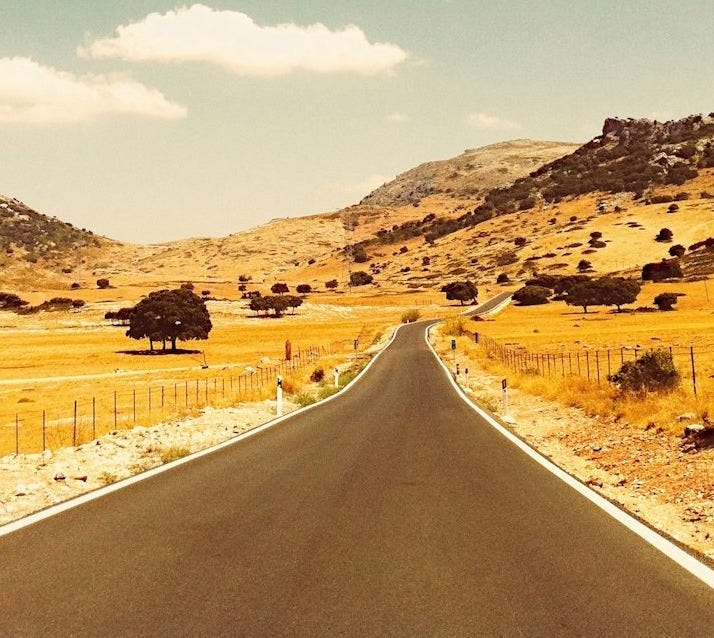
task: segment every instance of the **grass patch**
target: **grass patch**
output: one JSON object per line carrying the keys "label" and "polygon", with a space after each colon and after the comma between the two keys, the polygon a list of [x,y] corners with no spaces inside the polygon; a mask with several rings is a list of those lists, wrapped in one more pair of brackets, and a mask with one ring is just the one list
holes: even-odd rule
{"label": "grass patch", "polygon": [[184,457],[189,455],[190,451],[187,447],[179,446],[171,446],[161,451],[160,456],[162,464],[166,464]]}

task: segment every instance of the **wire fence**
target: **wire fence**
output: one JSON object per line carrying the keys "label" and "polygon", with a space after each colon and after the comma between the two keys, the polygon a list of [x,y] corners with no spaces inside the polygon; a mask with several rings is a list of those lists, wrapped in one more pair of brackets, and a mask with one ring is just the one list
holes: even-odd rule
{"label": "wire fence", "polygon": [[[647,352],[653,351],[658,348],[644,348],[637,346],[603,349],[586,349],[574,351],[542,352],[533,352],[524,347],[516,347],[505,345],[486,335],[479,333],[466,332],[467,336],[483,347],[488,355],[499,360],[510,369],[537,374],[548,377],[559,377],[578,376],[599,385],[610,383],[610,377],[614,374],[628,361],[634,361]],[[673,363],[680,373],[684,387],[690,388],[695,398],[702,393],[702,381],[709,379],[714,371],[711,358],[700,356],[704,354],[692,345],[684,347],[662,346],[671,354]]]}
{"label": "wire fence", "polygon": [[0,409],[0,455],[40,452],[70,445],[76,446],[89,442],[110,431],[150,425],[192,413],[208,406],[226,406],[242,401],[259,400],[271,395],[278,376],[287,375],[313,364],[322,357],[333,354],[341,344],[337,342],[328,346],[315,346],[293,352],[291,358],[274,364],[258,365],[238,374],[225,369],[217,374],[204,370],[190,378],[165,379],[160,382],[79,399],[69,399],[61,405],[23,410],[17,409],[11,411]]}

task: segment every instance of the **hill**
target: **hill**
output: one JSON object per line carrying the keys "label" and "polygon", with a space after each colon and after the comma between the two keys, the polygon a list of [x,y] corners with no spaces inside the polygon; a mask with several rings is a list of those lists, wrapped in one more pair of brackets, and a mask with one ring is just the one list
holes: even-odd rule
{"label": "hill", "polygon": [[424,163],[399,175],[392,181],[383,185],[362,199],[360,205],[395,207],[417,204],[428,196],[447,195],[456,200],[474,200],[491,189],[525,176],[543,165],[573,151],[578,145],[559,142],[545,142],[520,139],[502,142],[476,149],[467,149],[463,154],[449,159]]}
{"label": "hill", "polygon": [[[306,217],[281,219],[223,238],[196,238],[163,244],[137,246],[113,242],[40,215],[8,210],[4,217],[35,224],[36,231],[17,233],[17,220],[1,228],[27,240],[14,239],[4,257],[2,276],[20,290],[40,285],[66,290],[74,282],[92,288],[95,278],[108,277],[114,285],[144,290],[189,280],[210,290],[234,291],[239,274],[251,277],[252,285],[264,290],[277,280],[308,284],[323,291],[325,282],[336,278],[344,290],[350,271],[363,270],[374,277],[374,284],[353,289],[357,294],[436,290],[447,281],[466,278],[492,285],[500,274],[517,283],[537,273],[576,273],[587,263],[590,272],[638,275],[644,263],[670,257],[670,249],[677,249],[687,277],[705,276],[714,270],[710,238],[714,213],[714,116],[692,116],[673,122],[610,118],[604,122],[602,133],[583,145],[517,140],[468,151],[452,159],[426,163],[404,173],[366,196],[360,203],[335,212]],[[59,236],[52,246],[36,238],[50,235],[45,225]],[[663,227],[672,232],[671,242],[657,240]],[[78,261],[76,245],[84,246]]]}
{"label": "hill", "polygon": [[249,274],[257,283],[289,275],[319,261],[332,277],[332,262],[339,264],[346,243],[370,239],[381,229],[417,221],[423,214],[414,195],[388,195],[402,191],[410,193],[430,183],[428,205],[442,217],[449,218],[459,214],[465,204],[472,206],[479,201],[477,194],[527,174],[545,162],[571,150],[576,145],[518,140],[467,151],[456,158],[429,163],[409,171],[366,197],[362,203],[337,212],[294,218],[277,219],[258,227],[222,238],[193,238],[161,244],[133,245],[110,240],[41,214],[10,197],[2,197],[2,224],[0,228],[0,246],[6,251],[0,266],[4,281],[20,290],[39,286],[64,289],[72,285],[91,286],[97,277],[110,278],[113,284],[151,286],[186,280],[206,282],[235,281],[240,274]]}

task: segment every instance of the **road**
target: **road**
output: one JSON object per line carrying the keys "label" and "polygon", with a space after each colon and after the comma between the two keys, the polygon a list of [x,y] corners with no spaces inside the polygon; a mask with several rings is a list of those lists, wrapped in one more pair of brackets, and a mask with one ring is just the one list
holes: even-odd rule
{"label": "road", "polygon": [[713,635],[714,591],[649,545],[546,470],[488,425],[460,399],[424,342],[422,323],[401,328],[392,344],[350,391],[243,441],[0,538],[0,635],[123,636],[676,636]]}

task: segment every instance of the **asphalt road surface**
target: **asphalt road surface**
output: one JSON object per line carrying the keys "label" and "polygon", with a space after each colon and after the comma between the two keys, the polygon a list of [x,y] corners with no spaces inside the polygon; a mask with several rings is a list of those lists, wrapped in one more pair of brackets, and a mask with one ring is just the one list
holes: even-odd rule
{"label": "asphalt road surface", "polygon": [[392,344],[354,387],[336,399],[238,443],[0,538],[0,636],[65,636],[711,636],[714,632],[714,591],[553,476],[488,425],[459,398],[423,340],[424,325],[403,327]]}

